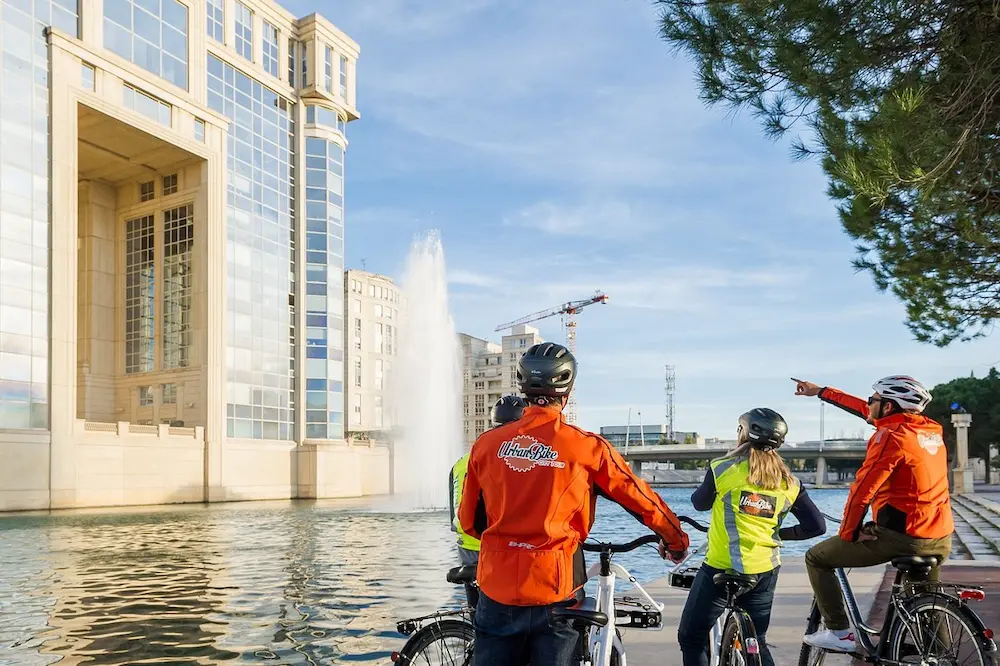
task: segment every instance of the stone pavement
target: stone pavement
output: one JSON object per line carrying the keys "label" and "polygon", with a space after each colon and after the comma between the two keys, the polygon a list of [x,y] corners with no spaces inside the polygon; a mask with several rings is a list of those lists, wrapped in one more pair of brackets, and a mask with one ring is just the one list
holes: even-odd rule
{"label": "stone pavement", "polygon": [[[811,605],[812,595],[803,559],[799,557],[785,557],[783,561],[774,601],[768,640],[776,664],[780,666],[792,665],[797,663],[807,616]],[[654,632],[634,629],[625,631],[624,640],[629,666],[681,666],[682,662],[676,635],[678,622],[688,591],[670,587],[664,578],[645,587],[652,596],[665,604],[663,630]],[[856,569],[850,573],[849,578],[862,611],[867,613],[884,576],[884,566]],[[851,662],[847,656],[832,658],[825,660],[824,666],[845,666]],[[626,592],[627,580],[624,585],[619,584],[618,593]]]}

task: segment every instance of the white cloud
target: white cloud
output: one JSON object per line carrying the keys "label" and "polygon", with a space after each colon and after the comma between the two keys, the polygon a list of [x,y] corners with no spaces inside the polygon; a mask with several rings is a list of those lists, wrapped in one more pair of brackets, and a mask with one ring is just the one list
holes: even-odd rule
{"label": "white cloud", "polygon": [[586,236],[602,237],[611,240],[617,238],[628,240],[630,235],[640,233],[649,226],[647,221],[639,219],[630,205],[624,202],[612,200],[566,207],[549,201],[539,202],[525,208],[512,216],[505,218],[504,223],[509,226],[537,229],[553,235]]}

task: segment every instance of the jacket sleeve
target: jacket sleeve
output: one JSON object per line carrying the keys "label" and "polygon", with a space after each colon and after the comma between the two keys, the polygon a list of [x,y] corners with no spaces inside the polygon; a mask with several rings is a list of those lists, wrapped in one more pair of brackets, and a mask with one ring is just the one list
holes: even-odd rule
{"label": "jacket sleeve", "polygon": [[778,537],[782,540],[806,540],[824,534],[826,530],[826,524],[823,515],[816,506],[803,487],[789,511],[798,519],[798,524],[793,526],[780,528]]}
{"label": "jacket sleeve", "polygon": [[466,474],[461,494],[461,499],[458,509],[459,524],[465,533],[477,539],[481,538],[484,527],[482,518],[485,514],[485,506],[483,502],[481,486],[478,476],[477,462],[474,454],[469,460]]}
{"label": "jacket sleeve", "polygon": [[716,495],[716,490],[714,476],[711,468],[708,469],[701,485],[692,493],[691,500],[693,506],[696,511],[707,511],[712,508]]}
{"label": "jacket sleeve", "polygon": [[856,541],[862,527],[865,516],[872,500],[879,489],[889,478],[894,470],[904,458],[898,434],[882,429],[875,434],[873,445],[869,446],[865,459],[850,490],[839,535],[845,541]]}
{"label": "jacket sleeve", "polygon": [[853,396],[831,387],[824,387],[818,395],[821,400],[837,407],[851,414],[867,420],[868,416],[868,404],[866,400]]}
{"label": "jacket sleeve", "polygon": [[636,476],[622,456],[604,439],[596,436],[598,451],[594,482],[605,494],[635,516],[645,525],[662,538],[670,551],[684,551],[690,546],[688,536],[681,528],[676,516],[657,493],[644,481]]}

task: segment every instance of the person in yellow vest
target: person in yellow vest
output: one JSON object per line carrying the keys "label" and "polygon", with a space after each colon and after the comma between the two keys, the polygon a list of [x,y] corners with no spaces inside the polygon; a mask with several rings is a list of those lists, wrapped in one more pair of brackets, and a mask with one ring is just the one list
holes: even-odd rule
{"label": "person in yellow vest", "polygon": [[[470,457],[470,453],[465,453],[452,467],[449,477],[449,485],[451,489],[450,504],[452,531],[457,533],[457,541],[460,564],[465,565],[477,565],[481,545],[479,540],[464,532],[457,517],[457,508],[461,503],[461,497]],[[527,404],[522,397],[514,395],[502,396],[493,407],[491,415],[492,426],[496,427],[520,419]],[[466,583],[466,594],[469,605],[475,609],[478,601],[478,589]]]}
{"label": "person in yellow vest", "polygon": [[[678,628],[678,637],[685,666],[708,666],[708,645],[711,629],[725,608],[726,592],[713,582],[714,575],[725,570],[756,576],[756,586],[739,598],[739,604],[750,616],[754,624],[763,666],[774,666],[766,642],[772,602],[780,564],[779,549],[783,540],[803,540],[822,535],[826,529],[824,518],[777,452],[784,441],[789,427],[779,413],[767,408],[756,408],[739,417],[737,447],[724,458],[713,460],[702,484],[692,495],[692,504],[697,511],[712,510],[705,560],[691,588]],[[789,511],[798,519],[799,524],[791,527],[780,526]]]}

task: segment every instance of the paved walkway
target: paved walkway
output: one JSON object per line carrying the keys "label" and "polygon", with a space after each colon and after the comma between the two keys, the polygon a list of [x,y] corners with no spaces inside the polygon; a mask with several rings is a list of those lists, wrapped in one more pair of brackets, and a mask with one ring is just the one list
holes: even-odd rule
{"label": "paved walkway", "polygon": [[[775,598],[768,641],[777,666],[797,664],[802,637],[812,598],[803,558],[784,558]],[[629,663],[635,666],[681,666],[682,662],[676,638],[677,625],[688,591],[669,587],[665,578],[646,586],[652,596],[666,604],[664,612],[664,628],[657,632],[628,629],[624,637]],[[984,563],[972,561],[956,561],[945,566],[941,579],[950,582],[983,585],[987,593],[986,599],[973,605],[988,627],[1000,629],[1000,563]],[[881,623],[890,584],[895,570],[885,566],[851,570],[849,577],[861,610],[876,624]],[[848,656],[830,654],[823,666],[847,666],[852,663]],[[619,587],[619,593],[624,592],[624,587]]]}
{"label": "paved walkway", "polygon": [[[803,633],[812,598],[812,594],[802,558],[784,558],[774,602],[768,640],[776,665],[783,666],[797,663]],[[633,629],[626,632],[624,638],[629,665],[638,666],[681,666],[682,662],[677,642],[677,626],[687,594],[686,590],[671,588],[664,578],[646,587],[654,598],[665,603],[664,628],[658,633]],[[852,570],[849,578],[862,611],[867,612],[882,581],[884,573],[884,567]],[[847,657],[826,660],[823,666],[842,666],[850,663]]]}

